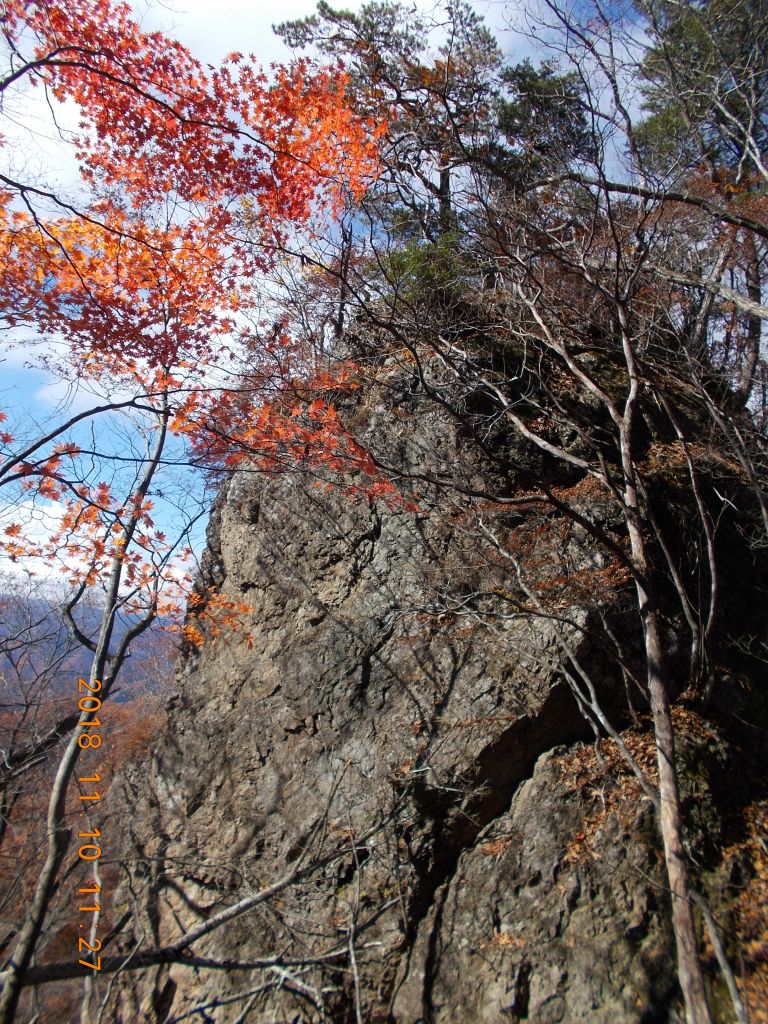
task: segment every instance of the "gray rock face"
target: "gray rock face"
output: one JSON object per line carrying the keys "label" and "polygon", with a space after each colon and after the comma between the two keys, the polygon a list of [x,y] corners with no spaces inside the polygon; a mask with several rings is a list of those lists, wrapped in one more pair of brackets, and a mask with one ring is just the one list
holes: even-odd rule
{"label": "gray rock face", "polygon": [[[131,878],[121,898],[132,905],[137,923],[124,948],[166,946],[243,900],[249,909],[194,943],[183,962],[120,979],[111,1006],[115,1022],[205,1020],[221,1023],[290,1021],[441,1022],[644,1022],[677,1020],[673,952],[651,804],[639,797],[628,813],[595,815],[601,794],[570,785],[564,756],[592,737],[563,673],[564,649],[588,667],[609,713],[618,715],[625,693],[590,632],[590,607],[570,607],[555,618],[523,614],[507,592],[513,573],[480,527],[490,521],[494,537],[520,529],[519,520],[470,516],[464,499],[438,518],[327,490],[299,471],[277,477],[239,474],[224,488],[212,521],[203,576],[235,610],[242,624],[188,651],[169,712],[169,729],[156,746],[150,763],[133,767],[122,782],[132,812],[126,818],[124,858]],[[585,538],[553,530],[527,548],[529,564],[596,566],[600,560]],[[446,460],[460,442],[446,425],[434,424]]]}
{"label": "gray rock face", "polygon": [[641,805],[628,828],[611,819],[590,847],[589,857],[573,862],[567,849],[584,826],[584,801],[566,791],[556,752],[541,756],[530,778],[519,786],[509,809],[488,825],[460,856],[454,874],[437,892],[416,937],[394,1000],[394,1019],[405,1022],[455,1020],[457,1005],[466,1019],[481,1022],[512,1021],[617,1021],[649,1019],[655,1005],[672,990],[670,939],[657,922],[657,898],[646,882],[650,877],[660,881],[653,851],[653,829],[647,806]]}

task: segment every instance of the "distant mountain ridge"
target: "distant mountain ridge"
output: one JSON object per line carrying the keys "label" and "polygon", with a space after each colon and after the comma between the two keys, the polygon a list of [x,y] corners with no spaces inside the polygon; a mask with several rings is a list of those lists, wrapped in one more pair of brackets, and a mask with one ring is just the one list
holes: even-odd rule
{"label": "distant mountain ridge", "polygon": [[[0,679],[8,686],[31,684],[39,680],[49,695],[53,696],[71,688],[73,678],[90,673],[92,661],[91,651],[70,640],[59,601],[40,597],[21,598],[16,594],[0,594]],[[113,694],[118,703],[130,700],[138,693],[157,693],[167,685],[175,658],[174,637],[163,627],[168,625],[158,620],[133,642]],[[89,637],[97,636],[103,611],[97,606],[78,608],[77,619],[80,629]],[[116,620],[112,648],[116,646],[136,620],[132,617],[121,616]]]}

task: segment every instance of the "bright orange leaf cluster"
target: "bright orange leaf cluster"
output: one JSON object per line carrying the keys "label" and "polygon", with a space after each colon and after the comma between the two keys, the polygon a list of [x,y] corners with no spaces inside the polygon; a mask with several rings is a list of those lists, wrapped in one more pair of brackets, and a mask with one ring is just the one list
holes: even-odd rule
{"label": "bright orange leaf cluster", "polygon": [[[312,464],[323,479],[353,470],[356,482],[349,488],[389,498],[393,489],[343,427],[328,394],[356,386],[349,367],[307,381],[298,340],[257,319],[255,281],[272,263],[288,231],[340,208],[343,196],[360,196],[376,172],[376,143],[385,126],[369,124],[351,112],[345,97],[348,82],[340,67],[321,67],[303,59],[267,75],[240,54],[231,54],[219,67],[203,66],[185,47],[160,32],[143,32],[129,5],[118,0],[6,0],[0,22],[10,59],[0,91],[29,82],[80,108],[80,129],[76,147],[83,180],[78,200],[44,194],[31,185],[8,178],[0,194],[0,313],[6,324],[60,342],[45,358],[74,381],[98,380],[101,390],[136,397],[130,414],[137,429],[136,466],[166,426],[175,449],[206,469],[233,468],[245,460],[269,472],[297,462]],[[12,559],[35,557],[62,566],[73,586],[103,585],[120,565],[122,593],[138,607],[179,611],[178,590],[190,584],[171,543],[153,522],[152,487],[122,495],[99,479],[98,452],[81,451],[65,430],[29,447],[9,433],[0,434],[0,484],[13,484],[25,503],[37,497],[57,503],[58,526],[45,543],[22,522],[6,524],[0,547]],[[218,605],[217,620],[234,623],[239,610]]]}
{"label": "bright orange leaf cluster", "polygon": [[375,172],[375,128],[353,115],[344,98],[346,80],[340,69],[316,67],[305,60],[276,70],[271,81],[251,63],[234,53],[219,68],[205,68],[180,44],[157,32],[142,32],[127,4],[105,0],[68,0],[55,4],[8,0],[0,24],[10,51],[22,54],[0,84],[3,89],[22,80],[45,85],[59,101],[76,101],[82,118],[77,150],[90,198],[79,208],[58,200],[61,216],[29,209],[30,192],[23,182],[0,191],[0,306],[9,324],[30,324],[43,333],[63,333],[78,356],[96,351],[100,364],[139,358],[154,366],[172,367],[178,359],[215,357],[218,339],[234,327],[233,315],[248,304],[252,277],[269,264],[286,225],[305,222],[319,207],[334,208],[344,188],[360,195]]}
{"label": "bright orange leaf cluster", "polygon": [[0,278],[0,301],[11,324],[33,324],[41,332],[63,336],[70,344],[73,357],[86,375],[105,371],[123,374],[140,359],[150,366],[172,367],[185,359],[205,359],[216,355],[217,340],[233,331],[235,315],[251,291],[243,253],[232,252],[206,221],[195,220],[161,229],[137,222],[118,209],[101,207],[101,224],[82,219],[60,219],[47,224],[44,233],[27,215],[6,211],[0,238],[0,265],[7,270]]}
{"label": "bright orange leaf cluster", "polygon": [[29,34],[36,40],[27,65],[13,74],[44,81],[58,100],[74,100],[82,111],[79,153],[87,179],[119,184],[121,192],[138,209],[171,192],[186,202],[209,204],[227,224],[233,198],[250,197],[270,219],[303,220],[317,197],[318,186],[336,179],[360,191],[375,165],[372,135],[351,113],[343,97],[345,80],[338,69],[318,69],[305,60],[278,71],[273,82],[241,54],[232,54],[219,68],[205,68],[184,46],[159,32],[144,33],[128,4],[110,0],[65,0],[56,4],[6,0],[1,28],[12,49],[23,51]]}

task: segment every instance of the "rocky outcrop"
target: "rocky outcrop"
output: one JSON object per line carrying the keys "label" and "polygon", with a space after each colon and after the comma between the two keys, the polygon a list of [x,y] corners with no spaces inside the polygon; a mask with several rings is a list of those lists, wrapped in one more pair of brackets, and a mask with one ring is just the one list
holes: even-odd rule
{"label": "rocky outcrop", "polygon": [[[533,573],[601,571],[601,555],[578,528],[544,520],[528,508],[482,510],[457,493],[449,508],[432,516],[427,499],[416,513],[345,493],[298,469],[273,478],[240,472],[225,485],[212,518],[201,590],[218,589],[242,624],[188,651],[168,712],[170,725],[147,762],[132,767],[122,782],[128,805],[124,855],[129,878],[120,898],[132,906],[136,923],[123,948],[166,946],[242,900],[248,910],[197,941],[178,962],[135,975],[124,973],[113,1000],[114,1021],[355,1021],[415,1024],[458,1022],[643,1022],[680,1020],[666,897],[652,807],[627,769],[603,772],[612,744],[598,746],[568,684],[574,665],[584,666],[606,713],[619,727],[628,724],[627,684],[593,629],[596,614],[620,633],[629,659],[633,642],[619,582],[569,604],[560,615],[533,614],[510,595],[514,572],[493,540],[516,538]],[[489,468],[461,457],[461,435],[440,416],[396,423],[389,447],[414,466],[428,449],[437,473],[461,462],[464,482],[476,483]],[[635,736],[649,765],[653,757],[641,725]],[[369,411],[372,430],[382,412]]]}

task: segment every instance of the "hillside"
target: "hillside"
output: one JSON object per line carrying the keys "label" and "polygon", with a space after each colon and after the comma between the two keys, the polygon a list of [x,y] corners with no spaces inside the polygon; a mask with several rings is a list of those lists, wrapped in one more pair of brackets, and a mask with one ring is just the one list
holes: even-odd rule
{"label": "hillside", "polygon": [[[7,52],[3,89],[43,87],[57,138],[62,103],[78,109],[79,195],[4,176],[0,233],[0,326],[41,340],[39,362],[71,395],[45,421],[0,411],[0,482],[4,499],[0,551],[24,586],[1,604],[0,669],[6,692],[0,762],[0,1024],[190,1024],[768,1024],[768,600],[768,11],[765,0],[640,0],[627,6],[538,0],[494,12],[511,30],[497,37],[470,0],[430,5],[370,0],[345,11],[320,0],[314,13],[273,27],[291,58],[265,72],[238,50],[210,64],[115,0],[8,1],[0,25]],[[36,599],[39,565],[65,570],[58,606]],[[193,538],[208,520],[207,548],[194,574]]]}

